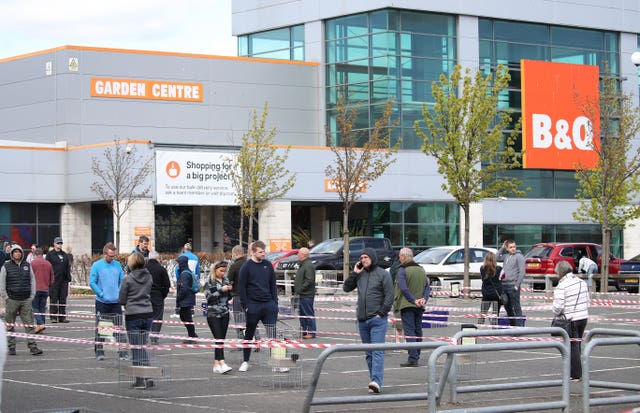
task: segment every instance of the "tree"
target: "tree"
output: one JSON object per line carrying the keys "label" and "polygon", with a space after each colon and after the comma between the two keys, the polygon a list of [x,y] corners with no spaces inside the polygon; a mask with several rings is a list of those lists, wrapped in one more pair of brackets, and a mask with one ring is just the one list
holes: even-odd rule
{"label": "tree", "polygon": [[375,121],[374,127],[370,132],[366,130],[353,130],[358,118],[359,104],[347,105],[345,93],[339,93],[336,109],[337,136],[341,139],[339,147],[328,128],[326,132],[328,145],[335,156],[335,162],[326,167],[325,174],[333,186],[343,204],[343,223],[342,227],[344,243],[343,256],[343,274],[349,274],[349,226],[348,222],[350,209],[370,185],[369,184],[381,176],[389,165],[395,161],[393,157],[400,145],[400,141],[390,148],[390,136],[392,128],[397,122],[390,124],[392,109],[392,100],[387,101],[384,110],[379,119]]}
{"label": "tree", "polygon": [[[122,217],[136,200],[147,197],[151,191],[151,183],[146,184],[148,176],[153,172],[152,163],[152,157],[143,158],[137,155],[137,148],[129,140],[125,141],[114,139],[114,145],[106,148],[102,157],[92,157],[92,173],[96,178],[91,186],[91,190],[99,196],[101,200],[105,201],[113,212],[116,219],[115,238],[115,245],[119,250],[120,242],[120,221]],[[106,161],[104,166],[102,160]]]}
{"label": "tree", "polygon": [[520,166],[520,155],[513,149],[521,123],[517,122],[508,136],[504,132],[511,124],[511,117],[507,112],[498,110],[498,99],[501,92],[507,87],[510,77],[506,68],[498,66],[494,76],[491,72],[485,76],[479,69],[473,78],[468,68],[463,78],[461,67],[457,64],[448,78],[442,73],[439,82],[432,83],[432,92],[435,102],[431,110],[423,103],[423,121],[427,131],[422,130],[420,121],[415,121],[414,128],[418,136],[424,140],[422,150],[426,155],[436,158],[438,171],[445,179],[441,189],[450,193],[464,213],[464,273],[463,286],[465,291],[469,291],[470,286],[469,271],[469,227],[470,205],[485,198],[503,196],[509,193],[520,197],[524,193],[518,189],[521,183],[518,179],[502,176],[505,171]]}
{"label": "tree", "polygon": [[640,131],[640,118],[638,114],[638,108],[633,106],[632,97],[622,91],[617,78],[611,76],[607,67],[601,81],[601,90],[598,98],[590,96],[576,96],[584,115],[590,119],[599,118],[600,124],[599,128],[591,124],[589,128],[592,135],[591,147],[597,155],[596,167],[588,169],[581,164],[577,165],[575,176],[579,185],[575,196],[581,203],[573,215],[576,220],[583,222],[596,222],[601,225],[602,237],[601,275],[600,286],[602,291],[607,291],[608,286],[610,238],[612,228],[625,228],[628,221],[640,217],[640,205],[636,204],[640,190],[640,183],[638,175],[640,168],[640,148],[634,147],[633,141]]}
{"label": "tree", "polygon": [[[277,127],[267,129],[266,122],[268,115],[268,105],[265,101],[262,113],[259,118],[256,110],[252,110],[250,125],[248,131],[242,135],[241,147],[236,157],[230,160],[234,166],[230,172],[232,184],[236,192],[236,199],[241,209],[242,217],[249,217],[248,243],[253,242],[253,225],[257,213],[270,201],[282,197],[295,185],[296,175],[290,171],[284,166],[289,154],[290,147],[286,148],[283,154],[278,152],[278,148],[272,143],[277,133]],[[241,219],[239,238],[241,244],[243,237],[243,219]]]}

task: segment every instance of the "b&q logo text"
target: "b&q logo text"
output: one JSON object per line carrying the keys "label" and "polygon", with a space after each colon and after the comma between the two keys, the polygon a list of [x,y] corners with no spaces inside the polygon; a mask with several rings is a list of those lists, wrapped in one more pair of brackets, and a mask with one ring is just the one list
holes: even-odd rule
{"label": "b&q logo text", "polygon": [[587,168],[593,168],[597,161],[597,155],[593,149],[593,145],[598,145],[596,132],[599,127],[599,111],[594,110],[593,119],[588,119],[585,109],[587,102],[598,102],[599,70],[597,66],[593,66],[526,60],[521,60],[522,87],[523,145],[524,152],[523,161],[523,168],[574,170],[578,164]]}

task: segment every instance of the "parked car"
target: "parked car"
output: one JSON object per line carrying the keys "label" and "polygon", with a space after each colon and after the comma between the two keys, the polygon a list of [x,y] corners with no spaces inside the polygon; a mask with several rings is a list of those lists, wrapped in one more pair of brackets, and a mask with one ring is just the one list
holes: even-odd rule
{"label": "parked car", "polygon": [[[431,286],[439,286],[444,290],[450,290],[452,283],[458,282],[462,288],[463,275],[439,275],[439,273],[462,273],[464,270],[464,247],[460,246],[440,246],[430,248],[418,254],[414,257],[414,261],[422,266],[430,279]],[[479,274],[485,255],[489,252],[497,253],[494,248],[474,247],[470,247],[470,261],[469,270],[471,274]],[[472,290],[481,290],[482,283],[479,277],[470,279],[470,285]]]}
{"label": "parked car", "polygon": [[634,293],[638,293],[639,289],[640,258],[640,254],[632,258],[621,262],[620,267],[619,274],[633,273],[633,276],[630,275],[623,278],[619,278],[617,284],[620,289],[625,289],[630,292]]}
{"label": "parked car", "polygon": [[[597,263],[600,268],[601,262],[602,247],[598,244],[588,243],[569,243],[552,242],[550,243],[541,243],[533,245],[529,251],[525,254],[525,269],[527,276],[540,277],[549,274],[555,274],[555,265],[561,261],[565,261],[569,263],[576,272],[579,263],[579,259],[586,256]],[[610,253],[609,264],[609,274],[618,274],[620,269],[620,265],[623,260]],[[612,278],[609,283],[615,286],[619,291],[618,279]],[[533,285],[535,288],[544,287],[544,281]],[[557,284],[557,280],[554,280],[554,284]]]}
{"label": "parked car", "polygon": [[[363,237],[350,237],[349,246],[350,251],[349,264],[350,269],[359,260],[359,256],[365,248],[371,248],[375,249],[378,256],[378,263],[382,268],[386,268],[390,266],[394,260],[395,256],[395,252],[392,247],[390,240],[386,238],[370,237],[365,236]],[[344,243],[342,238],[334,238],[322,242],[313,247],[310,251],[309,258],[317,270],[342,270],[344,261],[343,252]],[[290,256],[279,261],[276,270],[296,270],[299,265],[297,256]]]}
{"label": "parked car", "polygon": [[265,258],[273,264],[273,269],[277,268],[277,264],[283,259],[297,254],[299,250],[297,249],[289,249],[291,250],[277,251],[271,252],[267,254],[266,254]]}

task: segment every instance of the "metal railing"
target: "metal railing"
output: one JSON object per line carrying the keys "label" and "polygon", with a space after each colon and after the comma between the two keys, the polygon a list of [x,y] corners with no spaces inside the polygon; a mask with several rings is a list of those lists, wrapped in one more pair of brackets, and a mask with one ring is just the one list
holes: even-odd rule
{"label": "metal railing", "polygon": [[[318,358],[312,375],[311,380],[303,406],[302,413],[308,413],[311,407],[316,405],[345,404],[376,402],[409,401],[428,399],[430,394],[436,394],[436,389],[431,392],[410,393],[390,394],[382,394],[367,396],[356,396],[314,397],[321,372],[326,361],[332,354],[340,352],[358,352],[384,350],[434,349],[444,346],[449,346],[450,344],[444,341],[437,341],[433,342],[391,343],[369,344],[353,344],[331,347],[323,351]],[[440,398],[440,393],[436,397]]]}
{"label": "metal railing", "polygon": [[[629,383],[593,380],[590,379],[590,357],[595,348],[601,346],[607,346],[637,344],[640,345],[640,331],[596,328],[589,331],[584,338],[584,347],[582,353],[582,367],[583,371],[582,384],[582,392],[583,412],[588,413],[591,406],[598,406],[640,402],[640,395],[636,394],[634,395],[591,398],[590,389],[592,387],[640,392],[640,385]],[[599,335],[614,336],[613,337],[595,338]]]}

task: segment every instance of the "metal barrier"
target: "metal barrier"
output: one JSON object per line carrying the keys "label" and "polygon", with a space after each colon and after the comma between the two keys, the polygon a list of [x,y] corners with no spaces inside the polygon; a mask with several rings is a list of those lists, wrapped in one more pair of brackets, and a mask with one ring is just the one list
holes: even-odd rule
{"label": "metal barrier", "polygon": [[[429,394],[435,391],[437,383],[435,382],[436,364],[438,357],[443,354],[450,354],[484,352],[493,352],[503,350],[521,350],[539,348],[557,348],[562,358],[562,380],[541,380],[524,382],[466,386],[457,386],[455,363],[447,359],[448,364],[445,368],[444,374],[450,373],[450,376],[443,377],[451,385],[451,403],[457,403],[457,393],[470,393],[490,391],[506,391],[510,390],[562,386],[562,400],[560,401],[481,407],[474,407],[473,412],[512,412],[563,408],[564,413],[569,411],[570,403],[570,339],[565,330],[555,327],[547,327],[545,328],[520,328],[505,330],[464,330],[455,334],[453,338],[456,344],[464,338],[488,336],[502,336],[547,335],[552,334],[562,336],[562,341],[553,340],[506,343],[474,344],[453,345],[445,347],[440,347],[433,351],[429,358],[428,373]],[[433,398],[429,400],[429,412],[435,412],[440,400]],[[467,410],[446,410],[446,412],[462,412]]]}
{"label": "metal barrier", "polygon": [[[433,392],[415,393],[387,394],[382,394],[367,396],[314,397],[321,372],[325,363],[330,355],[337,352],[357,352],[384,350],[434,349],[451,345],[444,341],[438,341],[434,342],[391,343],[367,344],[353,344],[330,347],[322,352],[318,358],[311,379],[303,407],[301,412],[308,413],[312,405],[347,404],[373,402],[383,402],[402,401],[425,400],[429,398],[429,394],[436,394],[434,388]],[[439,399],[440,394],[436,395]]]}
{"label": "metal barrier", "polygon": [[[582,356],[582,367],[583,371],[582,384],[582,390],[583,412],[588,413],[591,406],[599,406],[617,404],[640,402],[640,395],[621,396],[611,397],[600,397],[592,399],[590,396],[590,387],[605,388],[621,390],[626,390],[640,392],[640,385],[627,383],[590,380],[590,356],[595,347],[602,346],[623,345],[636,344],[640,345],[640,331],[596,328],[591,330],[585,335]],[[618,337],[593,338],[598,335],[616,336]]]}

